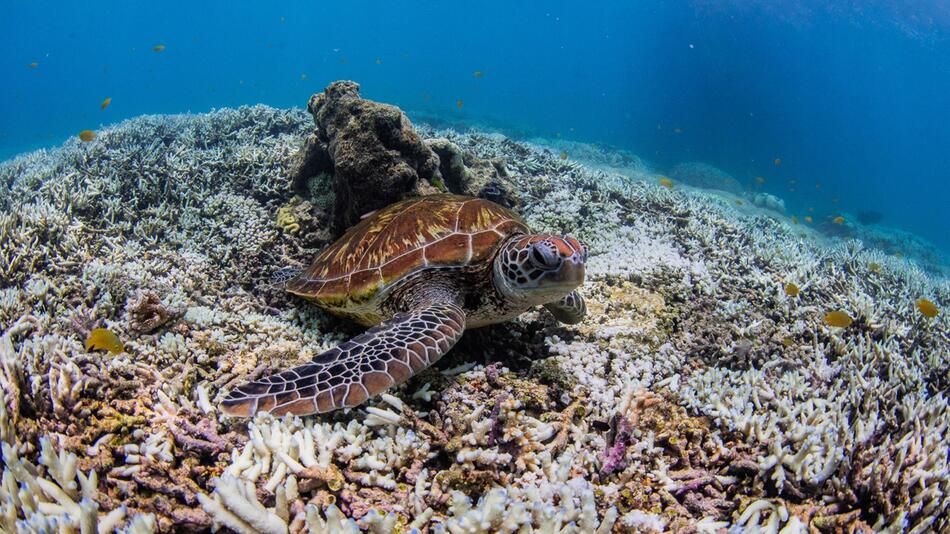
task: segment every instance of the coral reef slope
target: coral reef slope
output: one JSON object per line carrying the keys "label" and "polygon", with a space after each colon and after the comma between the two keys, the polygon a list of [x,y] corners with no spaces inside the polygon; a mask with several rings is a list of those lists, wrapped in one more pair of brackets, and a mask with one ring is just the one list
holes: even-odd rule
{"label": "coral reef slope", "polygon": [[[0,437],[4,465],[0,479],[0,531],[135,532],[228,528],[237,532],[627,532],[806,531],[921,532],[950,530],[948,448],[950,365],[950,281],[909,261],[846,239],[822,239],[777,215],[695,189],[661,187],[645,165],[634,176],[582,164],[534,144],[516,142],[499,135],[418,127],[421,140],[504,166],[529,224],[538,231],[569,232],[588,243],[591,255],[585,292],[591,317],[576,326],[559,325],[543,312],[529,312],[511,323],[470,332],[439,365],[360,409],[309,418],[258,416],[248,421],[221,417],[215,401],[236,384],[311,358],[352,334],[353,328],[284,293],[269,281],[283,267],[303,266],[327,240],[332,184],[325,174],[311,177],[304,200],[291,175],[313,124],[306,112],[258,106],[196,115],[139,117],[101,130],[94,141],[34,152],[0,164]],[[105,328],[119,339],[109,352],[84,342],[96,328]],[[828,311],[844,311],[853,321],[843,329],[825,323]],[[942,311],[929,318],[914,303],[924,297]]]}

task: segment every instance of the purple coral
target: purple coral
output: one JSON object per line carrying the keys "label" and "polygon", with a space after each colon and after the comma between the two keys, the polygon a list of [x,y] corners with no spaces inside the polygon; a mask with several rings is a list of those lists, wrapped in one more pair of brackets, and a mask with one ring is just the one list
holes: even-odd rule
{"label": "purple coral", "polygon": [[495,404],[490,415],[491,426],[488,435],[488,446],[496,446],[503,435],[504,422],[501,419],[501,409],[503,401],[507,398],[507,394],[502,394],[497,396]]}
{"label": "purple coral", "polygon": [[603,464],[600,472],[604,475],[609,475],[617,471],[621,471],[626,468],[627,464],[625,457],[626,450],[632,441],[632,435],[633,425],[627,418],[622,415],[617,414],[610,421],[610,430],[607,435],[607,447],[602,456]]}

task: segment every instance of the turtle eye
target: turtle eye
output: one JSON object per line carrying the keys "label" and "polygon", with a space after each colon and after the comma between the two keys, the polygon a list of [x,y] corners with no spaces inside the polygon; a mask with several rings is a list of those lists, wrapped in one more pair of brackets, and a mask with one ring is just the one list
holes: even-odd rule
{"label": "turtle eye", "polygon": [[556,254],[550,247],[543,243],[536,243],[531,246],[532,249],[530,255],[531,260],[534,265],[539,268],[548,270],[557,268],[560,262]]}

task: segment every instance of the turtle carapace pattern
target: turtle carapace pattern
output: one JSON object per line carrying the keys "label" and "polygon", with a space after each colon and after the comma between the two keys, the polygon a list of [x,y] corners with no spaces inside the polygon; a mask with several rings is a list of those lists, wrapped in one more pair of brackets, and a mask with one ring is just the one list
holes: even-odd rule
{"label": "turtle carapace pattern", "polygon": [[465,329],[511,320],[534,306],[543,305],[562,323],[579,323],[587,312],[583,298],[575,289],[584,282],[587,248],[571,236],[532,233],[520,216],[499,205],[483,199],[445,194],[412,198],[389,206],[364,218],[316,257],[311,266],[287,282],[287,290],[337,315],[344,316],[371,328],[362,334],[313,358],[309,363],[239,386],[230,392],[220,406],[227,415],[251,416],[258,412],[304,415],[357,406],[438,361],[460,338]]}

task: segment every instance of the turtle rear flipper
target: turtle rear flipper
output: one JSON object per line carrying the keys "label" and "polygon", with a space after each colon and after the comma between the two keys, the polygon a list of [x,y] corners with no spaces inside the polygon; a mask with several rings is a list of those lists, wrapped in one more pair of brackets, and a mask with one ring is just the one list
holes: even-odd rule
{"label": "turtle rear flipper", "polygon": [[546,304],[545,307],[559,322],[566,324],[576,324],[582,321],[586,315],[586,304],[583,298],[576,289],[558,301]]}
{"label": "turtle rear flipper", "polygon": [[286,266],[279,269],[272,274],[269,280],[269,286],[276,288],[285,289],[289,281],[299,276],[303,270],[297,267]]}
{"label": "turtle rear flipper", "polygon": [[313,358],[311,362],[241,386],[230,392],[221,404],[223,412],[228,415],[249,417],[261,411],[280,416],[289,413],[301,416],[355,406],[395,385],[403,383],[416,373],[433,364],[455,345],[465,330],[465,313],[460,307],[450,303],[437,303],[405,313],[401,313],[360,335]]}

